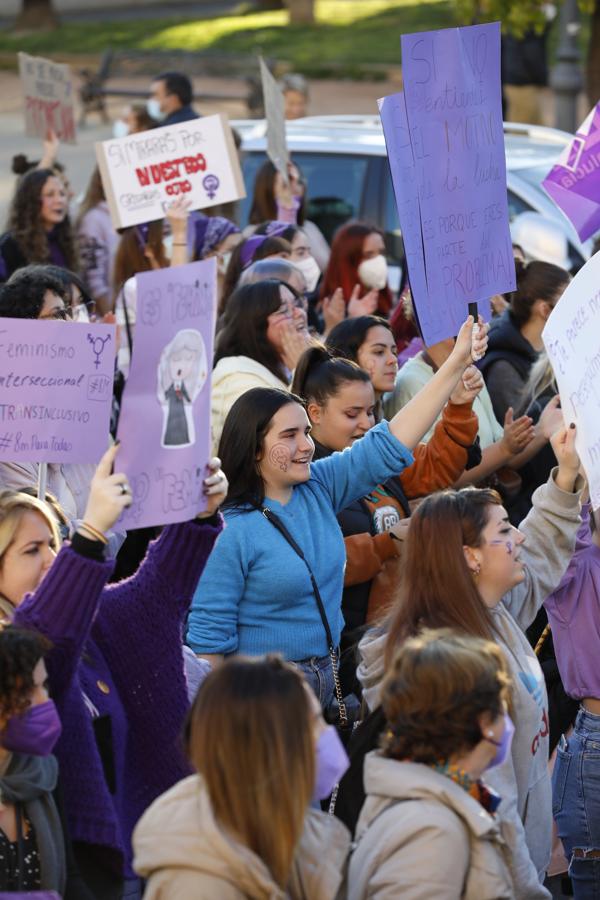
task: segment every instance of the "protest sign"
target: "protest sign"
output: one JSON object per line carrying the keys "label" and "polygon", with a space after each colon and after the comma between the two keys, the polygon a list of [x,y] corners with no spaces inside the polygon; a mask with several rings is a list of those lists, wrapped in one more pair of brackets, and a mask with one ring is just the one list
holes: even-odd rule
{"label": "protest sign", "polygon": [[546,191],[575,227],[581,241],[585,241],[600,230],[600,103],[598,103],[579,128],[575,136],[563,151],[556,164],[542,183]]}
{"label": "protest sign", "polygon": [[53,131],[62,143],[76,144],[74,97],[74,88],[70,69],[68,65],[58,64],[43,58],[30,56],[22,52],[18,54],[20,75],[24,94],[25,126],[27,136],[44,139],[49,131]]}
{"label": "protest sign", "polygon": [[232,201],[246,196],[237,153],[227,118],[221,114],[194,119],[180,124],[163,127],[96,144],[96,154],[114,226],[120,228],[156,220],[164,217],[166,207],[180,195],[190,201],[190,208],[194,210]]}
{"label": "protest sign", "polygon": [[207,475],[205,467],[211,456],[210,407],[211,379],[216,302],[216,259],[212,259],[136,275],[137,301],[136,327],[130,371],[123,395],[118,431],[121,443],[116,466],[127,474],[132,488],[133,502],[120,519],[122,527],[131,528],[160,525],[189,520],[205,508],[203,480]]}
{"label": "protest sign", "polygon": [[115,328],[111,325],[1,318],[0,323],[0,460],[15,462],[89,463],[98,461],[108,446],[115,356]]}
{"label": "protest sign", "polygon": [[412,299],[418,298],[418,315],[419,325],[424,334],[431,334],[435,328],[435,312],[431,307],[427,287],[419,202],[414,161],[409,133],[404,94],[400,92],[377,100],[383,129],[395,198],[402,234],[411,290]]}
{"label": "protest sign", "polygon": [[422,309],[436,311],[434,316],[425,315],[424,339],[429,345],[457,333],[466,316],[468,302],[477,301],[483,318],[490,318],[490,296],[515,289],[515,271],[509,227],[500,78],[500,25],[491,24],[401,36],[406,115],[417,187],[427,294],[418,280],[413,295],[420,318]]}
{"label": "protest sign", "polygon": [[542,336],[557,381],[565,423],[575,422],[577,428],[576,445],[589,482],[591,502],[595,509],[600,508],[600,344],[598,338],[600,331],[600,254],[595,254],[576,275],[553,310],[544,329]]}
{"label": "protest sign", "polygon": [[283,94],[262,57],[259,58],[266,119],[267,125],[267,153],[274,166],[281,174],[286,184],[288,180],[288,172],[289,156],[287,148]]}

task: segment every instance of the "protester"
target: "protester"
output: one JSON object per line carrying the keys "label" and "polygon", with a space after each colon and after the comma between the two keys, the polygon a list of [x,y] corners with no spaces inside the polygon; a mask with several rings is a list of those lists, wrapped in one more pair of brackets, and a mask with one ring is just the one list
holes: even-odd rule
{"label": "protester", "polygon": [[112,276],[119,237],[113,226],[99,169],[96,165],[91,177],[79,211],[77,226],[77,233],[82,275],[89,288],[99,313],[103,314],[113,309]]}
{"label": "protester", "polygon": [[12,538],[0,557],[0,594],[13,609],[15,625],[38,631],[53,644],[46,661],[51,692],[62,720],[63,734],[56,747],[69,826],[82,876],[96,898],[121,897],[124,880],[130,897],[140,896],[131,868],[130,835],[137,820],[153,799],[189,772],[177,745],[188,703],[180,634],[194,587],[221,526],[215,514],[226,489],[226,481],[213,462],[212,474],[204,481],[208,504],[198,521],[166,527],[133,578],[106,587],[115,562],[104,558],[107,532],[131,502],[131,490],[123,473],[110,474],[119,447],[114,447],[105,454],[92,481],[87,508],[72,541],[56,553],[56,532],[32,497],[4,492],[0,500],[0,516],[17,510]]}
{"label": "protester", "polygon": [[365,760],[366,799],[358,824],[349,873],[349,900],[402,897],[408,900],[511,900],[516,896],[507,862],[503,824],[495,815],[502,798],[485,784],[489,773],[504,763],[510,753],[514,725],[507,711],[510,700],[510,680],[503,652],[493,641],[461,635],[446,629],[427,631],[407,640],[392,657],[382,687],[381,703],[388,723],[381,750],[370,753]]}
{"label": "protester", "polygon": [[308,113],[309,90],[307,81],[302,75],[295,73],[287,73],[278,82],[284,97],[284,115],[286,120],[293,120],[305,117]]}
{"label": "protester", "polygon": [[573,732],[560,739],[553,776],[553,812],[569,867],[574,896],[579,900],[598,896],[600,885],[597,860],[600,856],[600,841],[597,831],[596,789],[598,768],[597,748],[600,743],[600,689],[597,672],[598,646],[598,604],[600,581],[600,533],[597,526],[597,515],[588,503],[584,507],[583,520],[577,536],[575,552],[560,584],[544,603],[551,627],[557,661],[566,693],[581,703]]}
{"label": "protester", "polygon": [[303,297],[290,284],[270,279],[241,287],[230,298],[216,342],[211,399],[211,416],[213,448],[218,448],[225,421],[234,403],[245,392],[255,387],[288,388],[292,373],[309,340]]}
{"label": "protester", "polygon": [[138,104],[131,104],[123,109],[120,116],[113,124],[113,137],[117,139],[133,134],[140,133],[154,128],[160,124],[157,119],[152,117],[149,112],[146,105]]}
{"label": "protester", "polygon": [[96,305],[87,286],[82,279],[75,272],[49,264],[43,267],[47,273],[56,278],[63,285],[65,306],[67,318],[77,322],[89,322],[96,319]]}
{"label": "protester", "polygon": [[161,74],[153,79],[151,86],[151,98],[147,103],[148,114],[162,126],[168,126],[179,124],[199,118],[198,113],[192,108],[193,92],[192,84],[188,76],[180,72],[169,71]]}
{"label": "protester", "polygon": [[[319,266],[312,253],[310,243],[304,230],[296,225],[288,225],[279,233],[280,237],[289,242],[290,246],[290,259],[302,273],[306,282],[306,288],[309,293],[315,291],[321,275]],[[255,235],[266,234],[273,223],[264,223],[255,230]]]}
{"label": "protester", "polygon": [[174,896],[227,900],[270,898],[274,900],[332,900],[341,895],[350,838],[342,823],[309,806],[311,802],[328,796],[348,761],[334,728],[325,726],[318,703],[292,666],[273,656],[262,659],[232,659],[208,676],[199,692],[190,715],[188,730],[188,754],[198,773],[182,781],[157,800],[143,816],[134,833],[135,868],[147,881],[145,900]]}
{"label": "protester", "polygon": [[275,221],[298,225],[303,229],[309,241],[312,253],[321,271],[326,269],[330,253],[329,246],[317,225],[306,218],[306,209],[308,202],[305,183],[299,168],[294,162],[290,162],[288,169],[288,185],[271,161],[267,160],[258,171],[254,182],[252,203],[249,215],[249,224],[257,226],[266,221]]}
{"label": "protester", "polygon": [[51,262],[64,268],[77,269],[77,256],[68,211],[68,197],[64,184],[51,169],[36,169],[24,175],[17,185],[10,209],[7,230],[0,238],[0,281],[6,280],[18,269],[29,264]]}
{"label": "protester", "polygon": [[[474,378],[475,390],[467,390],[461,381],[453,392],[429,443],[417,445],[414,452],[415,462],[338,513],[338,521],[344,537],[347,557],[342,604],[345,626],[341,636],[342,682],[347,692],[357,691],[354,675],[356,660],[355,648],[363,632],[365,623],[379,617],[391,605],[399,575],[405,527],[402,520],[410,514],[409,501],[454,484],[465,468],[477,431],[477,420],[472,411],[472,401],[481,385],[481,376],[472,366],[462,378]],[[375,425],[376,394],[368,374],[349,360],[333,358],[325,348],[317,346],[303,353],[295,372],[291,391],[305,400],[317,461],[350,447]]]}
{"label": "protester", "polygon": [[363,297],[369,293],[377,299],[376,312],[381,315],[389,314],[393,305],[393,297],[388,285],[388,274],[383,237],[381,233],[376,227],[357,221],[342,226],[335,234],[331,249],[331,255],[321,283],[321,297],[331,296],[340,287],[347,305],[353,297]]}
{"label": "protester", "polygon": [[[479,424],[478,436],[482,453],[481,463],[466,472],[457,486],[484,483],[490,476],[494,476],[495,485],[511,494],[515,491],[515,471],[529,461],[547,444],[550,437],[562,421],[557,396],[549,403],[535,426],[531,418],[521,415],[515,419],[512,408],[508,410],[504,418],[504,426],[500,425],[494,414],[489,393],[484,385],[473,405]],[[439,365],[446,360],[453,347],[454,339],[450,338],[425,348],[404,363],[398,372],[394,390],[383,397],[383,407],[386,417],[392,415],[415,395],[429,380]],[[517,492],[521,483],[516,476]],[[424,439],[428,440],[431,436],[429,432]]]}
{"label": "protester", "polygon": [[[544,600],[557,586],[573,552],[575,536],[579,523],[581,480],[575,444],[575,427],[560,429],[552,439],[558,463],[547,484],[535,491],[532,511],[517,531],[512,527],[495,491],[476,489],[439,493],[425,499],[411,518],[401,584],[395,607],[382,627],[367,634],[360,645],[362,660],[358,672],[370,710],[379,706],[381,681],[398,647],[423,628],[451,627],[470,635],[496,641],[505,654],[513,684],[511,692],[511,713],[516,729],[509,760],[489,773],[488,781],[504,799],[498,814],[509,823],[510,866],[517,897],[549,897],[541,884],[551,856],[551,803],[548,770],[548,722],[546,690],[540,666],[522,630],[530,625]],[[345,821],[355,821],[360,802],[360,778],[357,758],[351,782],[347,786]]]}
{"label": "protester", "polygon": [[489,352],[480,364],[496,417],[499,421],[503,421],[508,408],[516,409],[520,403],[523,390],[531,369],[543,347],[542,332],[553,309],[570,281],[570,276],[567,271],[549,263],[534,261],[527,264],[516,264],[517,280],[517,289],[511,296],[509,309],[491,324],[489,340]]}
{"label": "protester", "polygon": [[[412,449],[444,405],[471,359],[472,319],[463,325],[453,354],[415,402],[406,407],[389,423],[380,423],[346,452],[310,464],[314,453],[309,421],[299,399],[282,390],[257,388],[240,396],[228,414],[221,438],[224,470],[230,481],[230,494],[226,511],[227,527],[217,544],[196,591],[189,622],[188,642],[196,653],[212,661],[235,651],[256,656],[276,649],[298,665],[307,676],[325,709],[333,697],[333,671],[330,653],[337,649],[343,623],[340,606],[345,550],[336,515],[348,505],[413,462]],[[306,565],[278,531],[278,523],[289,529],[314,575],[309,579]],[[476,344],[485,350],[487,329],[482,328]],[[322,615],[312,587],[314,582],[322,596]],[[270,519],[260,511],[268,503]]]}

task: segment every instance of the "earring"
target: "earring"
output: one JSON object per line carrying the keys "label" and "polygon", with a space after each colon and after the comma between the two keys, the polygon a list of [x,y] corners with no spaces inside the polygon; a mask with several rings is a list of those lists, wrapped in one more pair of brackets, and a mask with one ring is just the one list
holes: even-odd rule
{"label": "earring", "polygon": [[490,729],[487,733],[487,737],[491,738],[494,736],[494,732]]}
{"label": "earring", "polygon": [[472,576],[475,578],[479,576],[481,571],[481,566],[477,565],[476,569],[472,570],[471,571]]}

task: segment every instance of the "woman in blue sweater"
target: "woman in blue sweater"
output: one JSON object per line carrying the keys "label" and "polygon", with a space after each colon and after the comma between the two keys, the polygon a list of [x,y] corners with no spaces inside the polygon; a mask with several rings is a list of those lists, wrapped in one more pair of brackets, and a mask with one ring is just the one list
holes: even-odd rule
{"label": "woman in blue sweater", "polygon": [[[283,390],[255,387],[238,398],[227,417],[220,442],[221,465],[229,481],[229,498],[224,510],[227,526],[215,546],[196,589],[189,620],[188,643],[197,654],[213,663],[227,654],[259,655],[278,651],[303,670],[325,708],[333,698],[333,678],[328,639],[307,566],[312,570],[321,598],[335,649],[338,645],[343,623],[341,605],[345,560],[344,543],[336,516],[342,509],[413,462],[411,451],[434,422],[471,360],[473,319],[469,318],[461,329],[452,353],[427,386],[388,423],[382,422],[349,449],[311,464],[315,446],[310,436],[310,424],[301,401]],[[265,507],[275,514],[304,554],[306,564],[261,509]],[[483,353],[487,345],[487,328],[481,322],[480,335],[473,345],[474,353]]]}

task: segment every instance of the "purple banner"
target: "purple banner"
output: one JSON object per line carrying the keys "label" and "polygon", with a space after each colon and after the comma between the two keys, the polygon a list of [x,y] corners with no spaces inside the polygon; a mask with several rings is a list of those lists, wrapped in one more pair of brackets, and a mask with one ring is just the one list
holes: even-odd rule
{"label": "purple banner", "polygon": [[426,295],[418,275],[414,297],[420,318],[423,314],[425,342],[431,344],[456,334],[467,314],[467,303],[477,301],[484,320],[490,318],[490,296],[515,289],[515,271],[509,227],[500,78],[500,25],[496,23],[401,36],[402,58],[407,121],[415,171],[425,269]]}
{"label": "purple banner", "polygon": [[216,262],[212,259],[137,275],[137,314],[131,367],[124,393],[117,435],[122,444],[115,467],[129,476],[134,502],[119,521],[123,528],[135,528],[187,521],[204,509],[203,480],[206,476],[205,467],[211,456],[210,411],[211,378],[216,304]]}
{"label": "purple banner", "polygon": [[561,154],[557,163],[542,183],[547,192],[575,227],[581,241],[585,241],[600,230],[600,104],[599,102],[579,128],[574,138]]}
{"label": "purple banner", "polygon": [[0,318],[0,460],[14,462],[89,463],[98,461],[108,446],[115,357],[115,328],[111,325]]}

